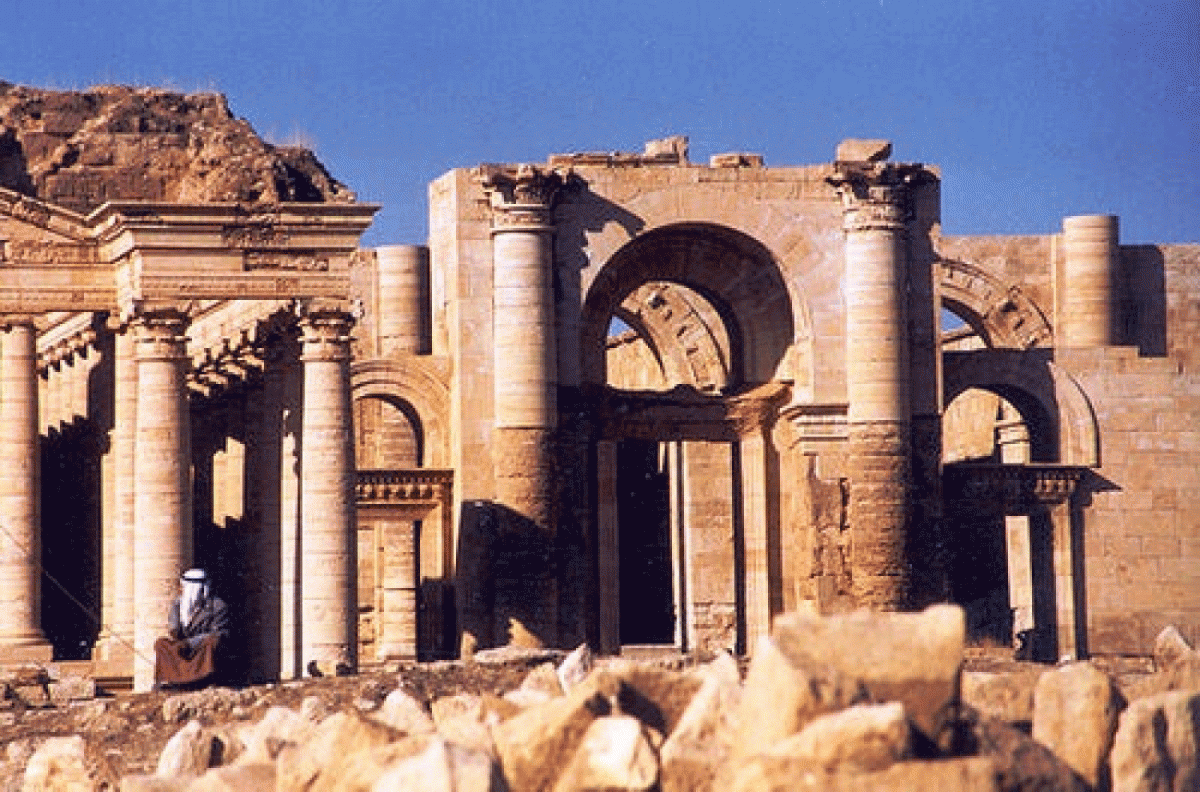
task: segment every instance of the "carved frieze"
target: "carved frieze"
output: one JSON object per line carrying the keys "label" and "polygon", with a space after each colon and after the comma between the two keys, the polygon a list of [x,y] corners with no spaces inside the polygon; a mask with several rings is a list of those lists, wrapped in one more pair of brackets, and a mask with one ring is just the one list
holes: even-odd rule
{"label": "carved frieze", "polygon": [[328,256],[320,256],[309,253],[272,251],[262,250],[248,250],[244,253],[243,266],[245,271],[262,270],[276,270],[310,272],[325,272],[329,270],[330,265]]}

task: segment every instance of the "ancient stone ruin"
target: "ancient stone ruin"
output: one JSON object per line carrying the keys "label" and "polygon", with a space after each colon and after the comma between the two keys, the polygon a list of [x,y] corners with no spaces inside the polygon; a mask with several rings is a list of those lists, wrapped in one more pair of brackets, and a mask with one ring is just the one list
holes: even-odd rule
{"label": "ancient stone ruin", "polygon": [[961,238],[940,232],[940,171],[895,159],[887,141],[845,140],[827,164],[771,167],[760,154],[734,152],[691,163],[685,138],[651,142],[643,152],[553,154],[546,162],[455,168],[430,185],[428,244],[359,247],[376,207],[359,203],[308,152],[266,144],[216,96],[113,87],[58,93],[2,84],[0,91],[0,593],[0,660],[75,662],[111,685],[151,686],[151,654],[181,569],[204,565],[239,618],[233,642],[238,681],[266,681],[380,666],[397,660],[453,658],[498,645],[569,648],[585,643],[603,656],[655,649],[750,653],[781,613],[915,610],[945,600],[965,608],[965,641],[1049,662],[1142,653],[1169,623],[1191,642],[1200,636],[1200,543],[1194,494],[1200,490],[1196,312],[1191,295],[1200,245],[1123,245],[1112,215],[1049,218],[1042,236]]}

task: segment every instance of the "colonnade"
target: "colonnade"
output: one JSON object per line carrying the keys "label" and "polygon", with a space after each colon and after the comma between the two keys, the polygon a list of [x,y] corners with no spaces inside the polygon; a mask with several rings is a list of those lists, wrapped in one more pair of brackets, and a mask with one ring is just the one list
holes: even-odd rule
{"label": "colonnade", "polygon": [[[135,690],[147,690],[153,683],[153,642],[164,632],[168,607],[178,592],[178,575],[193,563],[192,487],[187,335],[189,315],[174,306],[141,311],[128,322],[115,324],[113,344],[112,427],[105,480],[105,510],[102,627],[94,656],[112,668],[132,668]],[[275,547],[300,559],[298,580],[281,581],[281,613],[298,612],[298,645],[281,646],[282,651],[294,650],[298,661],[280,663],[287,671],[331,673],[356,665],[357,626],[354,465],[349,373],[351,317],[340,302],[321,306],[314,302],[301,310],[303,399],[299,444],[299,485],[291,501],[299,501],[299,524],[291,539],[295,547]],[[49,661],[52,650],[40,627],[39,422],[37,331],[32,316],[5,316],[0,326],[0,498],[0,594],[8,603],[0,612],[0,663]],[[294,607],[286,601],[293,593],[298,601]]]}

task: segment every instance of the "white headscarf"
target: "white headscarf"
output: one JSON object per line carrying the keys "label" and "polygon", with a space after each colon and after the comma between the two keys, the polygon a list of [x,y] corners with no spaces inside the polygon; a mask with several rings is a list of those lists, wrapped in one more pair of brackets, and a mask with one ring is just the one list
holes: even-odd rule
{"label": "white headscarf", "polygon": [[208,580],[204,569],[190,569],[181,575],[182,592],[180,598],[180,620],[185,624],[189,624],[196,614],[208,596]]}

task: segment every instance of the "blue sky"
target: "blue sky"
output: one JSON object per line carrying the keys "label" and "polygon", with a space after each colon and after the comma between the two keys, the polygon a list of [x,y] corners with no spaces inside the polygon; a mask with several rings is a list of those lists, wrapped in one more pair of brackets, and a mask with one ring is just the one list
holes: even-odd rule
{"label": "blue sky", "polygon": [[659,1],[457,0],[123,0],[119,3],[44,0],[9,4],[0,33],[0,80],[70,90],[112,82],[218,92],[268,140],[309,144],[336,177],[383,210],[363,241],[369,245],[426,241],[426,184],[447,169],[486,162],[543,161],[551,152],[639,150],[645,140],[676,133],[690,136],[693,162],[727,150],[761,153],[769,166],[827,162],[843,137],[883,137],[895,141],[895,159],[938,164],[943,169],[943,227],[946,233],[1046,233],[1058,230],[1063,215],[1108,211],[1122,216],[1122,240],[1129,243],[1200,241],[1200,3],[1195,0],[829,0]]}

